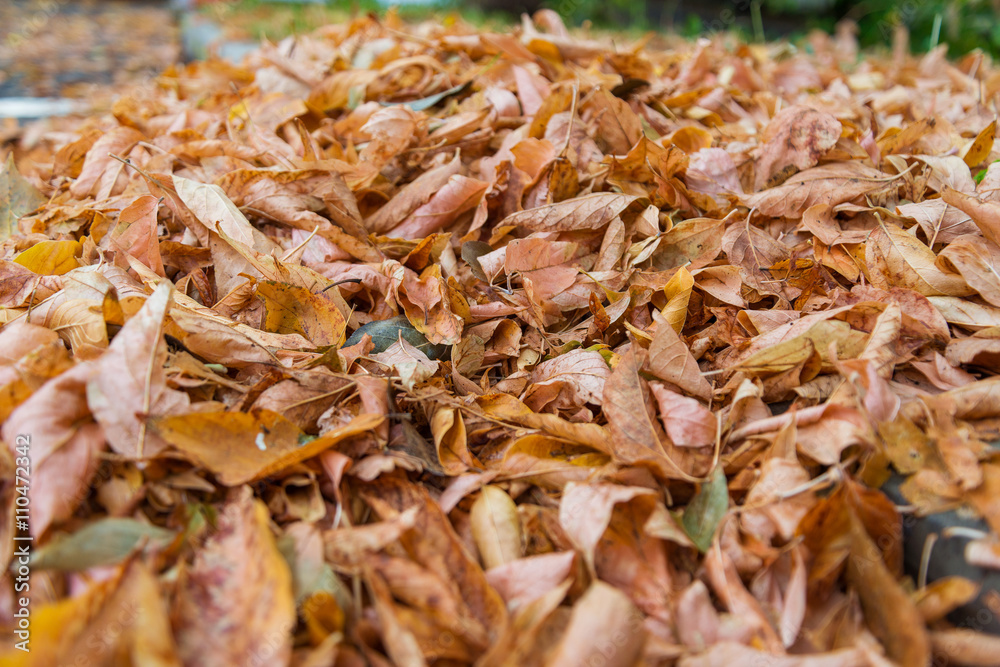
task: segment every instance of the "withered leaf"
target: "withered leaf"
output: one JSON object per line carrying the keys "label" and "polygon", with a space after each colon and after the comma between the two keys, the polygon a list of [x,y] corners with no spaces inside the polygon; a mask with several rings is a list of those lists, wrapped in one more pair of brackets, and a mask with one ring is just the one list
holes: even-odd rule
{"label": "withered leaf", "polygon": [[178,625],[176,629],[179,654],[188,665],[232,664],[252,655],[268,655],[280,664],[290,659],[296,615],[291,576],[288,565],[278,548],[269,525],[269,513],[265,505],[254,497],[247,486],[235,490],[218,515],[216,530],[196,554],[178,593]]}
{"label": "withered leaf", "polygon": [[863,195],[877,193],[892,186],[893,178],[877,170],[854,163],[831,163],[808,169],[792,176],[781,185],[743,198],[745,205],[767,216],[801,217],[805,210],[817,204],[836,205],[857,200]]}
{"label": "withered leaf", "polygon": [[483,488],[470,511],[472,533],[486,569],[490,569],[515,561],[522,555],[522,530],[515,503],[506,492],[496,486],[488,485]]}
{"label": "withered leaf", "polygon": [[982,163],[988,156],[993,146],[996,133],[996,121],[994,120],[981,131],[970,145],[962,158],[968,166],[974,167]]}
{"label": "withered leaf", "polygon": [[712,390],[687,346],[671,326],[659,326],[650,344],[648,362],[649,370],[656,376],[698,397],[706,400],[711,397]]}
{"label": "withered leaf", "polygon": [[111,448],[123,456],[139,459],[157,455],[167,444],[146,428],[148,417],[176,413],[187,407],[190,401],[188,395],[167,386],[164,366],[167,355],[167,346],[163,336],[164,319],[171,304],[173,289],[169,283],[165,282],[159,286],[142,307],[120,330],[104,355],[96,363],[95,372],[87,384],[87,402],[97,421],[103,427]]}
{"label": "withered leaf", "polygon": [[566,231],[599,229],[626,210],[639,197],[609,193],[597,193],[514,213],[503,220],[499,225],[515,227],[520,226],[536,231]]}
{"label": "withered leaf", "polygon": [[67,519],[86,498],[88,485],[99,466],[98,454],[106,448],[105,435],[101,427],[92,421],[86,398],[87,381],[95,373],[92,364],[82,362],[47,382],[9,414],[0,432],[15,462],[17,457],[27,458],[24,443],[36,443],[30,450],[31,485],[25,490],[33,511],[30,527],[34,535],[43,535],[50,525]]}
{"label": "withered leaf", "polygon": [[490,277],[486,275],[479,261],[479,257],[494,251],[491,245],[481,241],[468,241],[462,245],[461,253],[462,259],[468,263],[473,273],[477,278],[486,282],[490,282]]}
{"label": "withered leaf", "polygon": [[890,223],[886,223],[874,232],[868,244],[866,257],[871,265],[871,280],[877,287],[904,287],[928,296],[968,296],[973,292],[961,276],[942,272],[935,264],[935,255],[932,250],[922,243],[913,235]]}
{"label": "withered leaf", "polygon": [[831,115],[805,106],[796,105],[783,109],[775,115],[765,129],[762,139],[762,154],[757,158],[755,190],[777,185],[797,171],[814,166],[822,156],[835,145],[841,134],[841,123]]}
{"label": "withered leaf", "polygon": [[43,195],[28,181],[18,172],[12,151],[0,171],[0,242],[5,241],[17,232],[17,222],[18,218],[30,212],[46,201]]}
{"label": "withered leaf", "polygon": [[50,602],[36,606],[33,612],[31,652],[14,647],[0,657],[5,665],[57,664],[68,661],[83,660],[97,664],[113,662],[116,656],[124,655],[139,662],[156,667],[178,667],[182,665],[172,633],[167,609],[161,597],[162,591],[157,578],[141,560],[134,559],[113,570],[111,577],[87,586],[79,595],[61,602]]}
{"label": "withered leaf", "polygon": [[574,609],[564,633],[549,664],[556,665],[580,664],[584,662],[609,641],[613,641],[615,648],[606,664],[623,667],[633,664],[642,651],[643,636],[638,619],[641,613],[627,596],[617,589],[596,580],[579,601]]}
{"label": "withered leaf", "polygon": [[[460,13],[424,23],[412,12],[361,12],[256,51],[238,65],[219,58],[175,65],[151,43],[147,51],[167,68],[152,83],[104,105],[104,89],[87,88],[105,112],[5,125],[0,198],[0,559],[16,589],[20,538],[32,538],[32,587],[0,597],[0,618],[31,604],[31,653],[5,647],[3,664],[379,666],[767,665],[798,667],[993,663],[998,647],[982,633],[947,628],[950,611],[991,602],[973,580],[924,578],[905,553],[920,552],[894,503],[876,487],[895,474],[914,515],[962,507],[986,524],[963,554],[972,566],[1000,565],[1000,469],[990,451],[1000,420],[1000,167],[995,141],[998,65],[973,53],[952,62],[943,46],[927,54],[859,52],[853,27],[809,34],[807,49],[727,39],[661,40],[598,31],[586,39],[546,7],[513,27],[470,25]],[[46,81],[54,63],[36,57],[29,83]],[[67,43],[56,20],[33,43]],[[137,38],[164,27],[160,21],[128,21]]]}
{"label": "withered leaf", "polygon": [[260,281],[257,286],[257,294],[264,300],[266,313],[263,323],[263,329],[277,333],[300,333],[318,346],[339,345],[343,339],[346,323],[342,313],[333,301],[299,286],[269,281]]}
{"label": "withered leaf", "polygon": [[879,548],[866,531],[860,520],[853,516],[850,525],[850,556],[847,560],[847,577],[857,588],[863,607],[875,633],[885,644],[889,656],[901,664],[927,665],[930,658],[929,640],[916,607],[885,565]]}
{"label": "withered leaf", "polygon": [[372,414],[360,415],[344,426],[330,431],[319,437],[306,436],[291,422],[274,412],[261,410],[256,414],[222,412],[206,413],[194,413],[152,420],[152,430],[195,462],[215,473],[221,482],[229,486],[234,486],[273,475],[297,463],[308,459],[346,439],[365,433],[382,423],[384,416]]}

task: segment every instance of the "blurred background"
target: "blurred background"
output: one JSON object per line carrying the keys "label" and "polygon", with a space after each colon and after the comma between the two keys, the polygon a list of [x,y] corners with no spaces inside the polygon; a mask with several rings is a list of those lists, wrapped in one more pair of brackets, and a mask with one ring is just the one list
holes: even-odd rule
{"label": "blurred background", "polygon": [[545,7],[559,13],[568,26],[595,32],[612,31],[635,36],[651,31],[691,36],[733,31],[746,40],[787,39],[810,48],[805,36],[812,30],[854,32],[862,47],[886,49],[903,34],[908,34],[910,50],[923,52],[945,43],[954,57],[977,49],[994,58],[1000,51],[1000,0],[77,0],[0,0],[0,118],[49,116],[71,110],[74,101],[90,98],[112,87],[141,81],[175,62],[203,59],[211,54],[237,62],[262,39],[275,40],[365,13],[386,11],[391,4],[404,20],[463,21],[495,30],[518,20],[519,14]]}
{"label": "blurred background", "polygon": [[[953,56],[978,48],[995,55],[1000,49],[1000,0],[513,0],[339,0],[296,3],[255,0],[205,0],[200,4],[205,11],[233,21],[242,13],[249,24],[255,14],[260,21],[250,28],[269,35],[308,27],[324,16],[384,9],[391,4],[400,8],[400,12],[418,17],[432,10],[458,12],[468,21],[516,21],[520,12],[532,12],[543,7],[557,11],[568,26],[588,24],[598,28],[639,31],[664,30],[692,37],[709,32],[738,31],[748,38],[795,39],[816,28],[830,32],[844,19],[855,22],[862,47],[888,46],[897,27],[907,27],[913,50],[924,51],[946,41]],[[280,16],[273,14],[275,4],[286,5]]]}

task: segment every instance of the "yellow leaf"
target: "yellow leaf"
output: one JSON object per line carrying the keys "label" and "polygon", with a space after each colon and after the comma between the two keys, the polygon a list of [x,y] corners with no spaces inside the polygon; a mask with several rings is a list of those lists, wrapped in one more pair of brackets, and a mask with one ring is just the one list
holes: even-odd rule
{"label": "yellow leaf", "polygon": [[453,408],[442,408],[433,414],[430,424],[438,457],[446,474],[457,475],[476,464],[468,448],[466,431],[461,412]]}
{"label": "yellow leaf", "polygon": [[966,150],[962,160],[971,168],[979,165],[987,159],[993,147],[996,131],[996,122],[994,119],[987,127],[982,130]]}
{"label": "yellow leaf", "polygon": [[563,439],[543,434],[531,434],[517,439],[505,452],[501,467],[503,473],[547,489],[560,490],[570,481],[584,482],[599,475],[602,470],[612,467],[610,456],[585,446],[574,444]]}
{"label": "yellow leaf", "polygon": [[264,301],[266,312],[263,324],[264,331],[284,334],[293,333],[300,333],[318,346],[341,345],[346,327],[346,321],[335,303],[321,294],[315,293],[303,287],[265,280],[258,282],[257,293]]}
{"label": "yellow leaf", "polygon": [[679,129],[671,135],[669,139],[670,143],[679,148],[689,155],[693,154],[702,149],[710,147],[713,142],[712,134],[707,130],[698,126],[686,126]]}
{"label": "yellow leaf", "polygon": [[593,423],[583,423],[571,422],[553,414],[534,412],[515,397],[508,394],[492,393],[478,398],[476,402],[479,408],[490,418],[509,421],[530,428],[544,431],[552,435],[570,442],[583,444],[603,453],[608,453],[612,451],[609,434],[603,426]]}
{"label": "yellow leaf", "polygon": [[302,605],[302,615],[311,640],[318,644],[331,635],[342,631],[345,624],[345,614],[334,595],[324,590],[318,590],[309,596]]}
{"label": "yellow leaf", "polygon": [[916,592],[913,596],[918,610],[926,622],[936,622],[956,608],[968,603],[977,597],[981,584],[960,576],[948,576],[930,583],[924,588]]}
{"label": "yellow leaf", "polygon": [[490,485],[483,488],[478,499],[474,503],[470,512],[470,521],[472,534],[480,553],[485,570],[511,562],[521,557],[522,549],[522,529],[516,505],[509,495],[499,487]]}
{"label": "yellow leaf", "polygon": [[140,664],[152,667],[176,667],[180,665],[157,580],[141,560],[132,560],[122,565],[110,578],[94,584],[76,596],[32,607],[30,653],[11,647],[7,653],[0,653],[0,664],[12,667],[16,665],[96,664],[114,664],[113,655],[132,656],[134,661],[127,664]]}
{"label": "yellow leaf", "polygon": [[80,250],[81,246],[80,242],[71,240],[57,241],[48,240],[40,242],[16,256],[14,261],[37,274],[44,275],[62,275],[79,266],[76,256]]}
{"label": "yellow leaf", "polygon": [[826,363],[834,361],[827,358],[831,343],[835,343],[837,359],[855,358],[862,351],[868,336],[861,332],[854,331],[848,323],[838,320],[825,320],[814,325],[801,335],[778,343],[757,352],[739,364],[740,368],[753,373],[766,374],[783,372],[807,361],[816,353]]}
{"label": "yellow leaf", "polygon": [[889,128],[877,142],[882,155],[886,155],[903,152],[912,145],[935,128],[937,122],[935,117],[927,117],[911,124],[900,130],[896,128]]}
{"label": "yellow leaf", "polygon": [[346,425],[333,430],[318,438],[310,440],[291,422],[275,412],[260,410],[256,415],[237,412],[193,413],[150,420],[151,425],[160,436],[199,464],[213,472],[224,485],[233,486],[261,479],[314,456],[343,440],[367,432],[382,423],[384,416],[375,414],[361,414]]}
{"label": "yellow leaf", "polygon": [[532,138],[540,139],[544,137],[546,128],[553,115],[568,110],[571,106],[574,95],[573,89],[566,87],[555,90],[543,100],[539,109],[535,114],[532,120],[528,134]]}
{"label": "yellow leaf", "polygon": [[563,60],[558,47],[550,41],[542,39],[532,39],[527,46],[527,49],[536,55],[552,63],[561,64]]}
{"label": "yellow leaf", "polygon": [[664,318],[679,335],[684,327],[689,302],[694,283],[694,279],[686,267],[682,266],[663,288],[667,303],[661,312]]}
{"label": "yellow leaf", "polygon": [[352,95],[364,96],[367,86],[378,77],[378,71],[362,70],[350,70],[346,71],[336,71],[331,74],[312,90],[306,102],[309,108],[315,111],[324,112],[346,108],[350,105]]}

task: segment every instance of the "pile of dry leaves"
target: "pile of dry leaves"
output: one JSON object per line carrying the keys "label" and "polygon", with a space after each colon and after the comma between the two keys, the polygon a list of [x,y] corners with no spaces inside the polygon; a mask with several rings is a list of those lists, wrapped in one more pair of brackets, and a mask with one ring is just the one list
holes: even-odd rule
{"label": "pile of dry leaves", "polygon": [[[399,666],[446,665],[916,666],[998,664],[997,639],[948,622],[947,613],[978,595],[978,583],[957,577],[928,583],[902,576],[902,514],[878,489],[895,471],[912,514],[958,507],[982,517],[992,530],[969,543],[970,563],[1000,567],[1000,465],[989,445],[1000,430],[1000,155],[993,142],[1000,73],[979,54],[951,64],[939,50],[920,58],[858,59],[850,39],[814,36],[804,50],[717,38],[666,48],[648,41],[612,44],[570,36],[553,12],[543,11],[511,33],[484,33],[459,23],[412,26],[366,17],[260,50],[241,68],[215,61],[167,71],[152,86],[122,96],[106,116],[23,128],[0,178],[0,416],[3,442],[1,614],[9,628],[24,596],[31,600],[31,654],[11,648],[3,664]],[[25,536],[23,514],[31,527],[30,590],[21,589],[14,535]]]}

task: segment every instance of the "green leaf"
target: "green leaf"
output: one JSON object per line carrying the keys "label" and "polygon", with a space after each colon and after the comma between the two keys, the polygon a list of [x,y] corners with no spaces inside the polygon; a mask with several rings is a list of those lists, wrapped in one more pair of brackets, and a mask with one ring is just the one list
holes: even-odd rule
{"label": "green leaf", "polygon": [[141,543],[146,541],[146,547],[162,548],[174,540],[175,532],[129,518],[106,518],[90,524],[69,536],[54,540],[32,554],[31,563],[34,568],[64,571],[77,571],[100,566],[112,565],[121,561]]}
{"label": "green leaf", "polygon": [[18,172],[12,154],[9,154],[6,164],[0,170],[0,242],[5,241],[18,232],[16,223],[18,218],[34,210],[46,202],[46,198],[26,179]]}
{"label": "green leaf", "polygon": [[422,334],[413,327],[405,316],[399,316],[388,319],[370,322],[358,328],[345,343],[344,348],[360,343],[365,333],[371,337],[374,347],[372,352],[377,353],[383,352],[396,342],[401,337],[408,343],[421,350],[431,359],[442,359],[448,351],[448,346],[431,344]]}
{"label": "green leaf", "polygon": [[393,103],[382,102],[382,106],[406,106],[415,111],[422,111],[431,107],[447,97],[459,94],[471,86],[471,80],[467,82],[430,96],[407,102]]}
{"label": "green leaf", "polygon": [[[980,184],[986,175],[988,171],[987,169],[983,169],[974,175],[974,180],[976,184]],[[1000,162],[1000,160],[995,160],[993,163]]]}
{"label": "green leaf", "polygon": [[728,509],[729,503],[729,497],[726,477],[721,466],[715,469],[710,480],[703,485],[690,502],[684,512],[681,522],[683,528],[692,541],[702,553],[707,552],[720,521]]}

